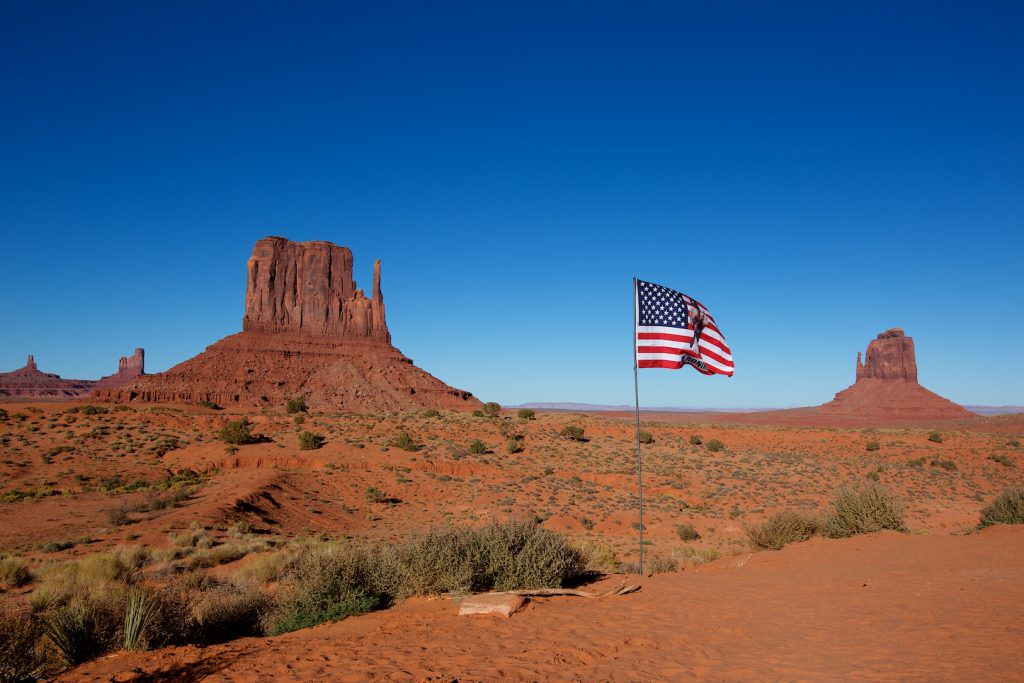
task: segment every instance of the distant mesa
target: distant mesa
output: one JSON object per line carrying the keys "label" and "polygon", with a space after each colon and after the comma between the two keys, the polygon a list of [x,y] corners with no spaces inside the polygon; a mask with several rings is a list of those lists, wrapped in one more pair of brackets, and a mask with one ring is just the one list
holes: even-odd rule
{"label": "distant mesa", "polygon": [[373,412],[422,408],[471,409],[482,405],[468,391],[452,388],[416,366],[393,345],[386,321],[379,260],[375,262],[371,294],[368,298],[353,280],[353,257],[350,249],[324,241],[294,242],[281,237],[266,237],[256,242],[247,266],[246,292],[242,331],[216,342],[200,354],[161,373],[146,376],[119,388],[99,388],[94,395],[103,400],[195,403],[208,400],[223,406],[280,406],[288,399],[302,394],[312,406],[354,412]]}
{"label": "distant mesa", "polygon": [[0,373],[0,400],[71,400],[85,396],[97,388],[117,388],[144,375],[144,349],[136,348],[132,356],[120,358],[117,372],[97,380],[73,379],[65,379],[56,374],[43,372],[39,370],[33,355],[29,355],[25,366],[12,372]]}
{"label": "distant mesa", "polygon": [[857,353],[855,384],[837,393],[834,400],[815,409],[833,417],[858,419],[904,421],[955,419],[974,417],[972,413],[955,403],[928,390],[919,384],[914,343],[900,328],[892,328],[880,334],[869,343],[862,363],[862,355]]}

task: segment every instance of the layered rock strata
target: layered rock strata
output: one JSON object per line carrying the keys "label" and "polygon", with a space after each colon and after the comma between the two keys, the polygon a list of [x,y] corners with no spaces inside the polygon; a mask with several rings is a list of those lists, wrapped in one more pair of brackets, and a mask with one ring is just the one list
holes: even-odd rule
{"label": "layered rock strata", "polygon": [[296,243],[280,237],[268,237],[258,241],[248,262],[242,331],[212,344],[202,353],[162,373],[147,376],[120,389],[96,391],[97,398],[120,401],[175,402],[194,403],[208,400],[223,406],[278,407],[291,397],[303,395],[310,406],[356,412],[376,412],[422,408],[473,409],[481,404],[470,392],[453,388],[420,369],[391,344],[380,283],[380,261],[375,262],[372,296],[366,297],[353,280],[353,258],[350,250],[324,241]]}

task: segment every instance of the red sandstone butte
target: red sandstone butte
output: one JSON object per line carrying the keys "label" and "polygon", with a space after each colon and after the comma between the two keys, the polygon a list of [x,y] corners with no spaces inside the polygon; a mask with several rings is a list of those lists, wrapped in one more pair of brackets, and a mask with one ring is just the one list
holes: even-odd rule
{"label": "red sandstone butte", "polygon": [[95,388],[115,389],[135,379],[144,374],[144,351],[140,348],[136,348],[132,357],[120,357],[118,371],[99,380],[65,379],[56,374],[43,372],[38,369],[33,355],[29,355],[25,367],[7,373],[0,373],[0,400],[71,400],[85,396]]}
{"label": "red sandstone butte", "polygon": [[834,417],[916,421],[966,418],[975,416],[959,405],[924,388],[918,383],[914,341],[898,328],[893,328],[880,334],[868,344],[864,362],[858,352],[854,385],[836,394],[833,401],[820,406],[817,410]]}
{"label": "red sandstone butte", "polygon": [[471,409],[481,405],[469,392],[452,388],[417,367],[391,344],[380,284],[380,261],[375,262],[373,288],[369,299],[353,280],[353,256],[349,249],[325,241],[295,242],[279,237],[267,237],[256,242],[247,269],[245,308],[241,331],[209,346],[204,352],[161,373],[146,376],[119,389],[95,391],[96,398],[115,401],[186,402],[211,401],[223,406],[281,406],[288,398],[303,395],[311,406],[355,412],[373,412],[424,408]]}

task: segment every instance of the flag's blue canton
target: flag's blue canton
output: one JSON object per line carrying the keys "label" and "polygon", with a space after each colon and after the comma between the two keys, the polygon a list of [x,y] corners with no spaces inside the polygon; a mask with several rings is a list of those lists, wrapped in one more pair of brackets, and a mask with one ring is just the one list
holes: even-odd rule
{"label": "flag's blue canton", "polygon": [[656,284],[638,280],[639,319],[637,323],[641,326],[656,326],[675,327],[685,329],[689,328],[688,320],[687,299],[683,294]]}

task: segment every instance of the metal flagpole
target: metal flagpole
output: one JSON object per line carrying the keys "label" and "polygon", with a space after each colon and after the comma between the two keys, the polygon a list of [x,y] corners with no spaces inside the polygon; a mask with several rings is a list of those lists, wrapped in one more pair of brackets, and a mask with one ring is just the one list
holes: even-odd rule
{"label": "metal flagpole", "polygon": [[644,531],[643,514],[643,491],[642,462],[640,446],[640,417],[638,391],[637,338],[638,307],[637,278],[633,277],[634,304],[633,319],[633,328],[631,342],[632,355],[633,359],[636,428],[635,438],[636,444],[639,503],[639,573],[643,574],[644,549],[643,544]]}

